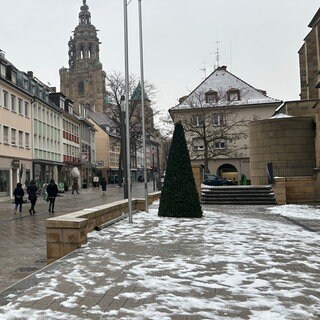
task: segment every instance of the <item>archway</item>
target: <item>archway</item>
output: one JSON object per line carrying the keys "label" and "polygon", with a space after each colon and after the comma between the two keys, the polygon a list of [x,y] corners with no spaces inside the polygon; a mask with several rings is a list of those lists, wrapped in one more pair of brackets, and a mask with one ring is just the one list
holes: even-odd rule
{"label": "archway", "polygon": [[235,182],[236,183],[238,183],[238,172],[235,166],[230,164],[222,164],[217,170],[217,175],[223,178],[229,179]]}

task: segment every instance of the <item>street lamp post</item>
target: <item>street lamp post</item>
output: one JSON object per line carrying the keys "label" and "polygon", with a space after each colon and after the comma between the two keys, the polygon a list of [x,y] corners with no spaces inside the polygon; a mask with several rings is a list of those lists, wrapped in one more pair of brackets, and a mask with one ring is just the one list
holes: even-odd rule
{"label": "street lamp post", "polygon": [[144,179],[144,185],[145,207],[145,211],[148,212],[148,192],[147,175],[146,154],[146,142],[145,121],[145,116],[144,85],[144,77],[143,56],[143,48],[142,27],[142,19],[141,0],[138,0],[139,18],[139,33],[140,55],[140,67],[141,89],[141,103],[142,123],[142,127],[143,149],[143,157]]}
{"label": "street lamp post", "polygon": [[128,200],[129,223],[132,223],[132,202],[131,181],[130,158],[130,134],[129,111],[129,72],[128,49],[128,28],[127,5],[127,0],[123,0],[124,14],[124,31],[125,65],[125,107],[126,115],[125,113],[126,129],[126,154],[127,174],[127,178]]}
{"label": "street lamp post", "polygon": [[124,194],[124,199],[128,199],[128,195],[127,174],[127,170],[126,143],[126,134],[125,113],[125,106],[126,108],[125,101],[125,96],[121,95],[121,101],[120,108],[121,106],[120,115],[120,124],[121,144],[121,160],[122,178],[122,182]]}

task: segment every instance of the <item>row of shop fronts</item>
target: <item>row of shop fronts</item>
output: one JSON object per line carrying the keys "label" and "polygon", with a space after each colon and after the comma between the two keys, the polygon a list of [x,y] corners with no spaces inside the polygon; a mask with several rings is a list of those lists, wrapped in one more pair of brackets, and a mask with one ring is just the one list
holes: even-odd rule
{"label": "row of shop fronts", "polygon": [[53,178],[58,185],[60,192],[69,190],[72,185],[72,178],[70,172],[74,167],[78,167],[81,175],[79,180],[80,186],[85,187],[92,181],[92,178],[95,174],[95,168],[89,163],[61,163],[45,161],[10,158],[0,157],[0,200],[7,200],[13,197],[13,192],[18,182],[22,183],[25,188],[28,185],[31,179],[34,179],[40,192],[40,190]]}
{"label": "row of shop fronts", "polygon": [[[19,181],[25,188],[33,178],[36,182],[39,192],[52,178],[57,183],[60,191],[63,192],[71,189],[72,181],[71,170],[76,166],[80,172],[79,182],[80,188],[87,188],[92,186],[93,177],[97,176],[100,178],[104,177],[107,180],[108,184],[119,184],[119,168],[115,168],[99,167],[99,165],[91,165],[90,161],[82,162],[56,162],[37,159],[32,160],[19,158],[0,157],[0,200],[7,200],[13,197],[13,191]],[[141,180],[144,176],[143,168],[131,169],[131,182],[141,182]],[[151,181],[158,168],[148,168],[147,173],[148,180]]]}

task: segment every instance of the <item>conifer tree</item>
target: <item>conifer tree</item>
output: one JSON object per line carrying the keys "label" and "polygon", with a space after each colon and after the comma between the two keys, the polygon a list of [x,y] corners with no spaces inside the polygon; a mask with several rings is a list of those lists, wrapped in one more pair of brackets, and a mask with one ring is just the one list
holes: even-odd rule
{"label": "conifer tree", "polygon": [[161,193],[158,216],[176,217],[199,218],[203,216],[198,193],[196,187],[191,165],[190,158],[187,146],[183,127],[181,123],[176,122],[167,163],[166,175]]}

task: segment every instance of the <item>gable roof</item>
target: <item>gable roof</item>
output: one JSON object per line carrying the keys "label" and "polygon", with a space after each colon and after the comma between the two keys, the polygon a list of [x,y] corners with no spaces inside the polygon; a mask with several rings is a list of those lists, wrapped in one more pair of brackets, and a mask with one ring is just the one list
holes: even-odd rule
{"label": "gable roof", "polygon": [[[201,83],[181,102],[170,110],[197,108],[197,103],[194,102],[199,99],[200,94],[204,98],[204,93],[211,91],[217,92],[219,98],[217,102],[207,103],[203,102],[201,106],[204,107],[211,107],[227,105],[242,105],[255,104],[278,103],[282,101],[267,96],[265,92],[255,88],[231,73],[227,71],[225,66],[221,66],[216,69]],[[227,101],[225,98],[225,94],[230,90],[239,90],[240,94],[240,100],[232,101]]]}

